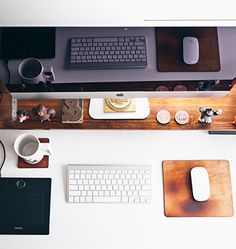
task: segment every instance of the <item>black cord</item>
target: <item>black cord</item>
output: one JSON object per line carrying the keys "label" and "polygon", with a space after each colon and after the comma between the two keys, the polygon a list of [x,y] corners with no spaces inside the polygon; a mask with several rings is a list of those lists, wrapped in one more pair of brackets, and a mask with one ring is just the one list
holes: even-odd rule
{"label": "black cord", "polygon": [[5,162],[6,158],[6,152],[5,147],[0,139],[0,143],[2,147],[3,151],[3,159],[2,163],[0,167],[0,178],[1,176],[1,171]]}
{"label": "black cord", "polygon": [[10,82],[10,71],[8,65],[8,60],[4,60],[6,69],[8,75],[7,84],[11,83]]}

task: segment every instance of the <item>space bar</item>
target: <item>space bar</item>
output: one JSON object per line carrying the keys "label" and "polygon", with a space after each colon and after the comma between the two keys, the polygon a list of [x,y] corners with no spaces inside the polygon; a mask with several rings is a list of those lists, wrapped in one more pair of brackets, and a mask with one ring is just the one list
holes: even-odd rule
{"label": "space bar", "polygon": [[93,202],[107,203],[108,202],[112,203],[117,202],[121,202],[121,198],[119,197],[95,197],[94,195],[93,200]]}

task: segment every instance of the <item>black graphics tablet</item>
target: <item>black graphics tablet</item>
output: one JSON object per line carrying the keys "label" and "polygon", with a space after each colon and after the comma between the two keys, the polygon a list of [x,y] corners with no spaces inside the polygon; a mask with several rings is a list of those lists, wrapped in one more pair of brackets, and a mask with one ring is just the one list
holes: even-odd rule
{"label": "black graphics tablet", "polygon": [[23,59],[28,57],[43,58],[55,58],[55,27],[3,27],[0,31],[1,33],[0,38],[1,36],[0,47],[0,58],[8,60],[11,59]]}
{"label": "black graphics tablet", "polygon": [[50,207],[51,185],[51,178],[0,178],[0,234],[49,234]]}

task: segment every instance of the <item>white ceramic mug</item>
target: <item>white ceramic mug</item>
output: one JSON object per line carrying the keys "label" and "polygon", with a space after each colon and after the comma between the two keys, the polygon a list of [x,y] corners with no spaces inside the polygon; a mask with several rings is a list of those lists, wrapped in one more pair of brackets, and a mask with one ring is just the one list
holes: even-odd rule
{"label": "white ceramic mug", "polygon": [[50,71],[46,72],[45,73],[44,68],[40,60],[39,60],[35,58],[25,58],[20,64],[18,68],[18,72],[24,84],[25,83],[32,84],[36,84],[40,82],[53,81],[55,80],[55,77],[52,66],[51,68],[50,66]]}
{"label": "white ceramic mug", "polygon": [[36,164],[38,163],[43,159],[44,155],[51,155],[52,153],[51,147],[50,143],[40,143],[39,139],[35,136],[35,135],[27,133],[29,134],[23,134],[17,137],[14,143],[14,149],[18,156],[25,160],[27,163],[32,164]]}

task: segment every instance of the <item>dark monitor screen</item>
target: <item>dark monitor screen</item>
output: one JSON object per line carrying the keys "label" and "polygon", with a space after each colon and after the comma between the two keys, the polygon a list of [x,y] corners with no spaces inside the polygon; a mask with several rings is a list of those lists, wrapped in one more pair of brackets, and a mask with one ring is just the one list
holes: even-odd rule
{"label": "dark monitor screen", "polygon": [[5,27],[1,29],[0,55],[0,59],[22,59],[30,57],[41,58],[55,58],[55,28],[51,27]]}
{"label": "dark monitor screen", "polygon": [[49,234],[50,201],[51,185],[51,178],[0,178],[0,234]]}

